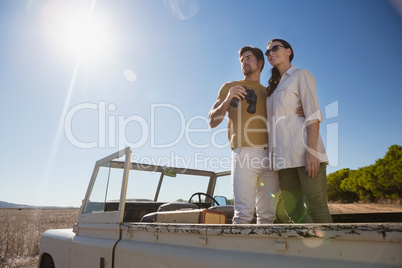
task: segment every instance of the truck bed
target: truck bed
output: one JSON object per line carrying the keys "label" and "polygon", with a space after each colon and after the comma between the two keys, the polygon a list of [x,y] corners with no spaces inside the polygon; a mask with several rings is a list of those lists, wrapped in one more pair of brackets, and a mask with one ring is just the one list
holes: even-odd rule
{"label": "truck bed", "polygon": [[244,267],[252,257],[254,267],[264,267],[276,265],[283,267],[294,265],[301,267],[320,267],[324,265],[328,267],[389,267],[402,265],[402,223],[377,223],[355,224],[336,223],[330,224],[308,224],[286,225],[282,224],[264,225],[204,225],[145,223],[126,223],[122,229],[122,239],[116,247],[116,262],[120,268],[125,264],[118,261],[139,263],[139,267]]}

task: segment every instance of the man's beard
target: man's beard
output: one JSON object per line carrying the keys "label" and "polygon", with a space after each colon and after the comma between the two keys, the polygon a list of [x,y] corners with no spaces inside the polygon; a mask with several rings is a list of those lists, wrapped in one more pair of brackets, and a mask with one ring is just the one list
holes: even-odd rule
{"label": "man's beard", "polygon": [[254,72],[254,71],[256,71],[251,68],[246,68],[248,69],[243,69],[243,75],[248,75]]}

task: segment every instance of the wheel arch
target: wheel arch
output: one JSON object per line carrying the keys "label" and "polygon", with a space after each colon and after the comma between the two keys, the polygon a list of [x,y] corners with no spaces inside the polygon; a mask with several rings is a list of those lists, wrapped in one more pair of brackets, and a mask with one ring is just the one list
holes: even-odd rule
{"label": "wheel arch", "polygon": [[47,253],[44,253],[40,256],[39,261],[39,268],[55,268],[55,266],[54,261],[51,255]]}

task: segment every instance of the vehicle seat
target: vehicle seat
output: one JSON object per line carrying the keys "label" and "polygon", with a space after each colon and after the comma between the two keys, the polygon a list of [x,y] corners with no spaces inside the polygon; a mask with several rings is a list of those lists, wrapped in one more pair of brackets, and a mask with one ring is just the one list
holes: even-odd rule
{"label": "vehicle seat", "polygon": [[155,222],[157,214],[157,213],[158,212],[167,211],[185,210],[192,209],[198,209],[198,206],[194,204],[190,203],[182,202],[171,202],[167,203],[160,205],[158,209],[157,212],[148,213],[149,214],[144,215],[140,221],[143,222]]}
{"label": "vehicle seat", "polygon": [[184,209],[198,209],[198,206],[195,204],[183,202],[170,202],[159,206],[157,212],[164,211],[172,211]]}
{"label": "vehicle seat", "polygon": [[156,218],[156,212],[151,212],[153,213],[149,213],[145,215],[141,218],[140,222],[149,222],[147,223],[155,222]]}

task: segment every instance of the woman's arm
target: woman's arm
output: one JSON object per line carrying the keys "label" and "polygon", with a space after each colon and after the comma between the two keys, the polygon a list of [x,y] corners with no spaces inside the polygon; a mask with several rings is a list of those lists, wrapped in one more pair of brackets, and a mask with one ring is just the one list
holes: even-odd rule
{"label": "woman's arm", "polygon": [[306,120],[305,124],[307,132],[307,145],[305,157],[305,163],[306,171],[310,177],[314,178],[317,174],[320,167],[319,153],[317,151],[318,142],[319,134],[319,124],[322,120],[322,114],[319,106],[318,99],[316,91],[316,83],[313,75],[303,68],[300,72],[299,87],[299,92],[302,105]]}

